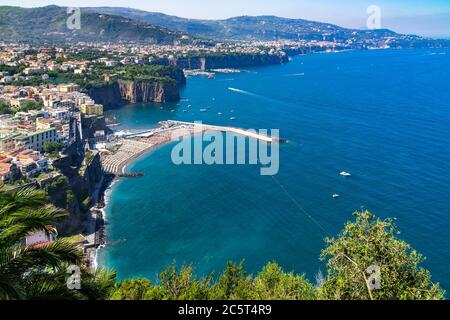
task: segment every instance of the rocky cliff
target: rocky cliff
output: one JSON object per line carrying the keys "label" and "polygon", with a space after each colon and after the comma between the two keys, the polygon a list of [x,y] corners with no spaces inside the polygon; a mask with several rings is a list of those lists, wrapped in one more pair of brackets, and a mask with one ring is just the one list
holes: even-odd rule
{"label": "rocky cliff", "polygon": [[179,87],[177,83],[172,81],[164,82],[156,82],[152,83],[145,81],[120,81],[117,83],[120,92],[123,99],[132,103],[145,102],[159,102],[159,103],[179,100]]}
{"label": "rocky cliff", "polygon": [[138,80],[120,79],[110,83],[100,86],[93,87],[88,90],[88,94],[98,103],[100,103],[107,107],[115,106],[119,106],[125,103],[139,103],[156,102],[160,103],[176,101],[180,99],[180,87],[186,83],[186,79],[182,70],[180,69],[174,69],[171,73],[169,77],[146,80]]}
{"label": "rocky cliff", "polygon": [[180,86],[174,82],[168,82],[164,83],[158,82],[119,80],[119,81],[90,89],[89,94],[97,103],[101,103],[106,107],[119,106],[128,103],[140,103],[155,102],[162,103],[180,100],[180,93],[179,95]]}
{"label": "rocky cliff", "polygon": [[[58,207],[65,209],[69,212],[69,216],[57,226],[58,230],[61,234],[70,234],[83,232],[89,220],[90,216],[88,212],[90,207],[95,201],[94,197],[103,180],[104,176],[98,152],[86,150],[86,142],[92,137],[90,129],[94,127],[102,128],[104,125],[104,120],[101,116],[100,119],[94,118],[85,119],[81,118],[82,123],[78,126],[77,121],[71,126],[71,139],[69,144],[63,151],[61,157],[53,162],[53,166],[60,171],[61,176],[51,182],[45,187],[50,197],[50,201]],[[84,139],[81,138],[82,134],[81,131],[85,131]]]}
{"label": "rocky cliff", "polygon": [[85,156],[81,166],[77,166],[74,160],[71,156],[65,157],[53,164],[64,174],[59,178],[48,185],[47,189],[51,202],[58,207],[65,209],[69,212],[69,216],[57,226],[60,233],[67,234],[79,233],[84,231],[86,222],[89,217],[88,212],[90,206],[94,204],[93,196],[98,190],[103,179],[103,174],[99,154],[95,152],[91,152],[89,156]]}
{"label": "rocky cliff", "polygon": [[224,55],[201,57],[180,58],[171,60],[171,64],[183,69],[200,69],[205,70],[210,69],[233,68],[240,68],[258,66],[270,65],[286,63],[288,62],[288,57],[284,55],[254,54],[243,54],[241,55]]}

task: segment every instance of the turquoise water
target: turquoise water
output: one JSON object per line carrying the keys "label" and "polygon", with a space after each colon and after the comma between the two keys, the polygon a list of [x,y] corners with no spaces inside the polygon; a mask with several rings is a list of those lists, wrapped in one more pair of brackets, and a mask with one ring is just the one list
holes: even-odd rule
{"label": "turquoise water", "polygon": [[[190,78],[182,93],[183,100],[178,104],[128,106],[111,112],[122,125],[118,128],[135,129],[153,127],[160,120],[175,119],[253,128],[279,128],[282,137],[289,139],[290,143],[280,146],[280,172],[275,178],[260,176],[258,166],[176,166],[171,163],[170,155],[173,145],[167,145],[145,156],[130,166],[129,170],[146,173],[142,178],[123,180],[114,185],[107,210],[107,248],[100,251],[99,263],[117,270],[120,278],[143,276],[153,277],[172,262],[191,263],[199,274],[223,270],[227,260],[245,260],[248,272],[256,271],[268,261],[275,260],[288,270],[304,273],[312,279],[323,266],[319,256],[324,237],[336,235],[355,210],[366,208],[381,217],[397,217],[402,237],[428,258],[425,264],[431,271],[434,279],[450,290],[449,270],[450,262],[450,206],[449,202],[450,188],[450,51],[439,50],[381,51],[351,52],[302,56],[285,65],[254,68],[245,73],[217,75],[216,79]],[[349,180],[338,174],[344,170],[354,174]],[[203,108],[210,108],[205,114],[198,111]],[[337,199],[331,198],[334,193],[342,195]],[[243,91],[230,91],[230,87]]]}

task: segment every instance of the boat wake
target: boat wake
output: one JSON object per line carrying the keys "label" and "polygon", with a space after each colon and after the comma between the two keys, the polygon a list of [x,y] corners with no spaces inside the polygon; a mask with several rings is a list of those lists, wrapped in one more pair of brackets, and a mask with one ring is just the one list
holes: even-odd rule
{"label": "boat wake", "polygon": [[304,73],[295,73],[293,74],[287,74],[286,77],[292,77],[303,76],[306,74]]}
{"label": "boat wake", "polygon": [[235,92],[241,93],[243,94],[255,96],[256,95],[252,93],[247,91],[235,88],[229,87],[228,90]]}
{"label": "boat wake", "polygon": [[254,93],[239,89],[230,87],[229,86],[228,90],[246,95],[250,96],[267,101],[268,101],[279,104],[292,105],[291,103],[265,96]]}
{"label": "boat wake", "polygon": [[442,55],[446,55],[446,52],[431,52],[433,53],[428,53],[424,55],[426,56],[431,56]]}

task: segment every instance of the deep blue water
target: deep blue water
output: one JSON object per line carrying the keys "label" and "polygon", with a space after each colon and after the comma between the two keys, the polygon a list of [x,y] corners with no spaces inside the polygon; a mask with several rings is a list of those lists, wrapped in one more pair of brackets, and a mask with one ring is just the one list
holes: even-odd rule
{"label": "deep blue water", "polygon": [[[114,185],[107,211],[107,239],[110,245],[99,253],[100,263],[118,271],[120,277],[154,276],[174,261],[193,264],[198,274],[222,271],[228,259],[238,261],[245,259],[247,271],[254,272],[271,259],[279,262],[285,269],[303,273],[312,279],[323,265],[319,259],[324,237],[336,235],[354,211],[365,208],[381,217],[396,217],[402,238],[427,257],[425,266],[431,270],[434,279],[450,290],[450,164],[450,50],[393,50],[310,55],[297,57],[289,64],[250,69],[247,73],[219,75],[215,79],[191,78],[182,93],[184,100],[178,104],[129,106],[111,112],[121,124],[121,128],[148,128],[165,119],[200,120],[212,124],[230,124],[246,128],[280,128],[281,136],[291,141],[281,147],[280,171],[276,178],[260,176],[258,166],[176,166],[171,163],[170,155],[173,145],[167,145],[145,156],[130,166],[129,170],[143,172],[145,177],[120,181]],[[354,174],[349,180],[338,174],[344,170]],[[317,223],[313,222],[295,203],[299,204]],[[339,193],[342,198],[332,199],[332,193]],[[229,86],[246,92],[229,91]],[[199,108],[211,108],[205,113],[200,113]]]}

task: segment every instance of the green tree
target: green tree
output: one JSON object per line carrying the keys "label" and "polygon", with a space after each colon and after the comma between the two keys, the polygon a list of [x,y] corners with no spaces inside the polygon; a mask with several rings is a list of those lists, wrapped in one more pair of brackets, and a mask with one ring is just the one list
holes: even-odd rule
{"label": "green tree", "polygon": [[44,145],[44,152],[51,154],[60,151],[64,146],[64,144],[59,142],[45,142]]}
{"label": "green tree", "polygon": [[[53,225],[65,217],[67,213],[48,204],[48,200],[44,191],[27,188],[10,191],[0,190],[0,299],[99,299],[107,297],[110,289],[114,284],[115,274],[102,270],[91,274],[85,267],[83,252],[77,244],[63,238],[42,246],[26,246],[23,241],[28,234],[38,231],[55,232]],[[66,285],[66,271],[68,266],[73,264],[80,265],[82,272],[82,290],[69,290]]]}
{"label": "green tree", "polygon": [[302,275],[296,275],[293,273],[287,273],[276,263],[273,262],[266,265],[258,275],[253,280],[255,299],[260,300],[314,300],[317,296],[315,287]]}
{"label": "green tree", "polygon": [[145,300],[146,295],[148,290],[151,290],[153,286],[151,282],[147,279],[143,278],[144,279],[127,279],[117,285],[115,289],[112,293],[110,297],[111,300]]}
{"label": "green tree", "polygon": [[0,102],[0,113],[1,115],[6,114],[10,114],[11,112],[9,107],[6,103]]}
{"label": "green tree", "polygon": [[[199,279],[193,275],[193,269],[189,266],[185,266],[178,270],[176,264],[174,263],[160,274],[158,281],[159,286],[164,290],[151,291],[149,295],[154,297],[155,293],[157,297],[162,296],[166,297],[171,300],[204,300],[208,299],[208,294],[211,281],[211,277]],[[163,291],[167,294],[162,295]]]}
{"label": "green tree", "polygon": [[251,277],[247,275],[245,271],[243,262],[237,265],[231,262],[228,262],[227,266],[222,275],[218,279],[216,284],[212,287],[211,294],[211,298],[215,300],[251,300],[254,296],[254,289]]}
{"label": "green tree", "polygon": [[[419,300],[444,299],[444,292],[439,285],[432,282],[430,272],[419,266],[424,259],[421,255],[411,248],[409,244],[396,238],[398,232],[392,219],[383,220],[377,219],[369,211],[355,213],[356,221],[347,223],[339,236],[335,239],[326,239],[328,246],[322,253],[321,258],[327,261],[327,277],[323,286],[319,289],[321,297],[325,299],[350,300],[365,300],[372,299]],[[374,266],[380,269],[380,289],[375,291],[374,286],[368,285],[374,280],[368,268]]]}
{"label": "green tree", "polygon": [[30,111],[31,110],[38,110],[42,109],[43,105],[40,103],[36,101],[32,100],[26,100],[21,106],[19,110],[19,111],[26,112]]}

